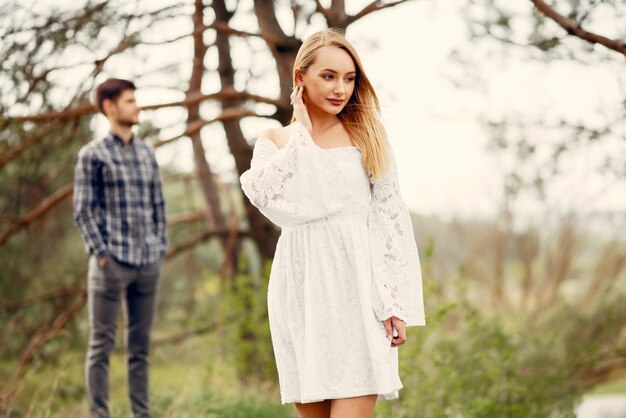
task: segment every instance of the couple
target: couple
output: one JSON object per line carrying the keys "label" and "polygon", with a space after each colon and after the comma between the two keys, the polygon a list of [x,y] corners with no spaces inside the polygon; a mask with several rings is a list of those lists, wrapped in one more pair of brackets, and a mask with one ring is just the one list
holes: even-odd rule
{"label": "couple", "polygon": [[[294,62],[291,125],[261,133],[255,144],[250,168],[240,176],[242,190],[256,208],[282,229],[271,270],[267,296],[271,336],[278,371],[282,404],[294,402],[299,418],[372,418],[377,399],[396,399],[402,386],[398,373],[398,347],[406,342],[406,326],[425,325],[420,266],[410,217],[399,191],[395,160],[379,117],[378,101],[357,54],[341,32],[331,29],[314,34],[302,44]],[[111,79],[96,89],[97,106],[111,122],[111,132],[103,139],[84,146],[76,161],[75,219],[91,254],[88,277],[90,334],[86,373],[91,417],[108,417],[108,358],[114,344],[115,322],[121,294],[126,298],[129,355],[128,374],[131,404],[135,417],[148,417],[148,347],[162,258],[167,243],[162,189],[153,149],[133,138],[131,127],[137,123],[138,111],[134,96],[135,85],[127,81]]]}

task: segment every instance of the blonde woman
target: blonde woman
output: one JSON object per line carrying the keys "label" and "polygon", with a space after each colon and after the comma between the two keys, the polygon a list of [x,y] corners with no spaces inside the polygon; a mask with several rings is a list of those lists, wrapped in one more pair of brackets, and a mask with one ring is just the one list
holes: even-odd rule
{"label": "blonde woman", "polygon": [[282,404],[295,403],[299,418],[357,418],[372,417],[377,399],[396,399],[402,386],[398,373],[398,347],[407,341],[406,326],[425,326],[420,265],[409,214],[400,194],[394,157],[379,117],[379,103],[355,50],[339,31],[330,29],[312,35],[302,45],[294,62],[292,103],[294,110],[291,125],[262,133],[255,143],[250,169],[240,176],[242,189],[251,202],[282,230],[271,269],[268,291],[269,322],[279,378]]}

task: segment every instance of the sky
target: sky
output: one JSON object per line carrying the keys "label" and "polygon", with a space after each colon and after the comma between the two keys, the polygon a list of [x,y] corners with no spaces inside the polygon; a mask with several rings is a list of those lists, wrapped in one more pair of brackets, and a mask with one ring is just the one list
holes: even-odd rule
{"label": "sky", "polygon": [[[440,2],[418,0],[369,15],[348,28],[347,37],[355,46],[381,101],[383,118],[397,161],[402,195],[410,210],[423,215],[434,215],[446,219],[458,217],[492,217],[502,204],[503,176],[516,163],[510,157],[489,150],[490,134],[481,121],[523,115],[557,122],[561,119],[601,126],[607,120],[620,117],[620,104],[626,92],[623,64],[585,65],[564,61],[546,63],[529,60],[525,52],[512,50],[508,59],[495,58],[484,44],[470,41],[462,14],[463,0]],[[626,127],[620,122],[617,136],[604,142],[602,147],[584,148],[566,161],[563,175],[549,186],[549,206],[563,213],[574,207],[581,211],[626,211],[626,185],[624,181],[611,182],[597,173],[598,162],[608,153],[625,156]],[[262,76],[248,85],[251,91],[271,97],[278,97],[272,59],[262,52],[253,54],[235,39],[233,53],[238,68],[248,67]],[[233,161],[220,127],[206,127],[203,133],[209,164],[226,182],[235,182]],[[186,171],[194,169],[190,142],[183,139],[158,150],[157,155],[160,164]],[[162,76],[138,81],[145,86],[136,93],[141,103],[148,104],[181,99],[180,93],[156,87],[160,84],[167,85],[170,80]],[[160,57],[178,54],[183,62],[191,55],[191,42],[187,41],[163,48],[159,54],[146,52],[141,58],[146,65],[158,66]],[[165,109],[142,116],[165,126],[184,119],[184,111]],[[241,125],[251,142],[265,128],[278,126],[274,121],[248,119]],[[517,200],[517,211],[530,214],[545,211],[545,205],[529,195]],[[252,13],[238,16],[232,23],[233,27],[256,31],[255,18]],[[188,21],[158,29],[163,37],[183,32]],[[300,27],[298,36],[303,37],[325,27],[319,17],[307,28]],[[217,91],[220,86],[214,74],[208,73],[205,83],[205,92]],[[133,71],[120,69],[128,57],[119,56],[115,76],[132,78]],[[451,57],[455,50],[462,52],[474,65],[462,67]],[[291,12],[284,7],[279,9],[279,19],[285,28],[291,27]],[[99,117],[94,125],[99,135],[106,131],[106,121]],[[163,131],[163,138],[180,133],[182,124]],[[347,3],[357,11],[366,1],[355,0]],[[204,104],[203,113],[208,114],[217,110],[212,104]],[[244,78],[238,77],[238,88],[244,88]],[[210,51],[208,62],[212,60],[215,51]],[[264,50],[260,42],[255,49]]]}
{"label": "sky", "polygon": [[[358,25],[347,35],[367,37],[373,28],[380,28],[379,49],[363,52],[369,73],[380,93],[386,125],[399,158],[401,184],[407,204],[418,213],[445,216],[481,216],[493,214],[502,199],[502,173],[511,169],[511,164],[488,149],[489,133],[480,121],[487,117],[498,119],[506,116],[522,114],[542,116],[549,120],[562,118],[602,125],[603,119],[618,118],[626,80],[617,76],[623,67],[600,68],[565,62],[538,63],[513,55],[505,66],[468,39],[466,25],[461,16],[462,1],[430,2],[418,1],[392,9]],[[601,192],[606,182],[595,173],[594,157],[585,152],[568,161],[564,178],[550,189],[552,202],[565,212],[570,205],[585,210],[626,210],[626,185],[622,182]],[[463,74],[467,69],[456,65],[450,56],[454,49],[469,51],[468,55],[481,63],[472,68],[486,84],[472,88],[472,76]],[[626,126],[622,123],[620,140],[605,144],[625,156]],[[540,211],[542,206],[530,199],[520,202],[520,211],[530,213]],[[452,81],[459,79],[470,86],[459,87]]]}

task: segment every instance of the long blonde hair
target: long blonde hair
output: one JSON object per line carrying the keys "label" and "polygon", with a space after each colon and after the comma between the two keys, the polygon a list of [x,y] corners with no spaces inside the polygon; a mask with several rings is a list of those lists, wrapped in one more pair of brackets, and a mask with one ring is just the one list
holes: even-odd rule
{"label": "long blonde hair", "polygon": [[[307,38],[300,48],[295,59],[293,73],[293,89],[297,86],[296,69],[303,73],[313,64],[319,49],[325,46],[334,46],[342,49],[350,55],[355,65],[356,70],[355,89],[347,104],[338,116],[355,144],[361,151],[364,166],[372,177],[376,178],[385,171],[389,163],[389,149],[387,136],[384,128],[380,120],[380,105],[375,92],[363,69],[359,56],[353,46],[348,42],[339,29],[330,28],[316,33]],[[295,114],[291,121],[296,121]]]}

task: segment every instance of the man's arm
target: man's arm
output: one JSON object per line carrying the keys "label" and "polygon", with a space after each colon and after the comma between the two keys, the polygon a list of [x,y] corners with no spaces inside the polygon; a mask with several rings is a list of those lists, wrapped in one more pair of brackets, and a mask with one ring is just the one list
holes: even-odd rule
{"label": "man's arm", "polygon": [[154,170],[154,177],[152,183],[151,181],[152,187],[151,194],[152,198],[153,214],[153,219],[157,236],[161,241],[163,245],[163,250],[164,252],[168,244],[167,233],[167,226],[164,197],[163,196],[162,185],[159,167],[155,157],[154,150],[150,148],[150,153]]}
{"label": "man's arm", "polygon": [[98,178],[101,162],[96,159],[88,149],[84,149],[79,152],[75,162],[73,206],[74,208],[74,222],[91,252],[100,260],[107,255],[107,250],[106,245],[98,228],[94,213],[99,185]]}

